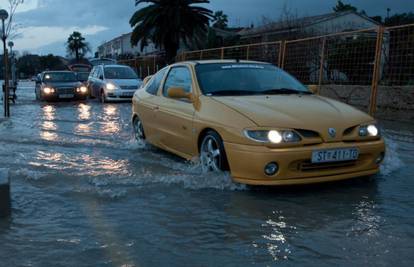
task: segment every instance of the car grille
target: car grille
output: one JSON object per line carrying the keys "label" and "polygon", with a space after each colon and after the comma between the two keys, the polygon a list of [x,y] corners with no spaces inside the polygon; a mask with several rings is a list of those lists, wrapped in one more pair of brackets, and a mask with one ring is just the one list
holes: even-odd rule
{"label": "car grille", "polygon": [[56,89],[58,94],[74,94],[75,92],[75,88],[58,88]]}
{"label": "car grille", "polygon": [[320,163],[316,164],[312,163],[309,161],[301,161],[303,162],[299,162],[296,166],[297,170],[304,172],[315,171],[321,171],[325,170],[338,169],[351,167],[355,166],[358,162],[359,161],[348,161],[340,162]]}
{"label": "car grille", "polygon": [[121,86],[119,87],[123,90],[133,90],[138,89],[138,86]]}

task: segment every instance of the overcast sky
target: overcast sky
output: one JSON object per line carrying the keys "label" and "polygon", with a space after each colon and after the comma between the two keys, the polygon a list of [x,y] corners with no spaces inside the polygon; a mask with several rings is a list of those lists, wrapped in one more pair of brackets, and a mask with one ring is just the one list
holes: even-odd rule
{"label": "overcast sky", "polygon": [[[64,44],[69,34],[75,30],[80,31],[87,39],[94,52],[98,45],[119,35],[131,31],[128,20],[137,8],[134,6],[135,0],[24,0],[24,4],[20,6],[15,19],[20,26],[20,34],[15,39],[16,50],[42,54],[54,53],[65,56],[66,52]],[[246,26],[252,24],[259,25],[263,16],[277,20],[284,6],[301,16],[322,14],[331,12],[336,0],[231,0],[211,0],[211,4],[205,5],[213,11],[222,10],[229,15],[230,26]],[[352,4],[365,11],[370,15],[380,15],[385,16],[387,7],[391,7],[392,13],[414,11],[414,1],[402,0],[344,0],[344,2]],[[0,8],[7,8],[7,0],[0,0]]]}

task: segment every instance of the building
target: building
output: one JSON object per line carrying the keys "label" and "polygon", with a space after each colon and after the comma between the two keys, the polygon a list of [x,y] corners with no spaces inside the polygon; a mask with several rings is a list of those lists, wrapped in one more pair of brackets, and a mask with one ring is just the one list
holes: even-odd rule
{"label": "building", "polygon": [[360,13],[352,11],[348,11],[344,12],[338,12],[314,16],[299,18],[287,17],[277,22],[270,23],[259,27],[246,28],[238,32],[242,43],[255,43],[276,41],[293,39],[310,36],[324,35],[328,34],[376,27],[380,25],[378,22]]}
{"label": "building", "polygon": [[131,33],[127,33],[117,37],[109,41],[104,43],[98,47],[98,56],[102,58],[117,58],[121,56],[129,56],[144,55],[153,54],[159,51],[156,49],[154,44],[150,43],[141,51],[140,43],[136,46],[131,45]]}

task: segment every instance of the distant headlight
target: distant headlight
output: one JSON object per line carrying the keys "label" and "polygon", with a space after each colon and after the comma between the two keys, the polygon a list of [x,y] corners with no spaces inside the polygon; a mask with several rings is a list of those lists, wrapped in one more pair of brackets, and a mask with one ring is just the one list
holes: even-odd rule
{"label": "distant headlight", "polygon": [[117,88],[117,86],[112,83],[107,83],[106,85],[106,89],[109,90],[116,90]]}
{"label": "distant headlight", "polygon": [[55,89],[54,88],[46,87],[44,89],[43,87],[43,92],[46,94],[50,94],[55,92]]}
{"label": "distant headlight", "polygon": [[257,142],[268,143],[278,144],[283,143],[293,143],[301,141],[301,138],[295,131],[291,130],[285,130],[281,131],[277,130],[245,130],[245,133],[246,137]]}
{"label": "distant headlight", "polygon": [[379,136],[380,134],[379,130],[376,125],[372,124],[368,125],[366,125],[360,126],[359,131],[359,136],[364,137],[368,136],[375,137]]}
{"label": "distant headlight", "polygon": [[79,92],[82,93],[86,93],[88,90],[86,86],[82,86],[78,88],[77,89],[78,94]]}

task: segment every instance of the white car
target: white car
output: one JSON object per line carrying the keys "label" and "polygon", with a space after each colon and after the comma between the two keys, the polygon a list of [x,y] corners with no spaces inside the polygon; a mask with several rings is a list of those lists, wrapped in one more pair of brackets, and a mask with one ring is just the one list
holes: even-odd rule
{"label": "white car", "polygon": [[113,101],[131,100],[135,92],[142,84],[142,80],[138,76],[133,69],[128,66],[122,65],[100,65],[93,68],[88,79],[88,85],[90,96],[93,98],[99,98],[102,103]]}

